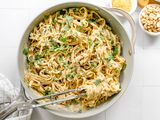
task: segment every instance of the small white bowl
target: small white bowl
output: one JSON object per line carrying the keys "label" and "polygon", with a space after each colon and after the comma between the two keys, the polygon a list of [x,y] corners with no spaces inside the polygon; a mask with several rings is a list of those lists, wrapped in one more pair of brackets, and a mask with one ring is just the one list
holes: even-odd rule
{"label": "small white bowl", "polygon": [[[152,36],[159,36],[160,34],[160,32],[150,32],[145,29],[144,28],[142,24],[140,19],[141,15],[146,8],[148,6],[152,5],[153,6],[157,6],[158,4],[150,4],[146,6],[141,10],[141,11],[139,15],[139,24],[142,30],[146,33]],[[160,5],[159,5],[159,6],[160,6]]]}
{"label": "small white bowl", "polygon": [[[132,7],[130,12],[129,13],[130,15],[135,12],[135,11],[137,7],[137,0],[131,0],[132,4]],[[110,4],[109,4],[111,8],[113,8],[112,4],[112,0],[110,0]]]}

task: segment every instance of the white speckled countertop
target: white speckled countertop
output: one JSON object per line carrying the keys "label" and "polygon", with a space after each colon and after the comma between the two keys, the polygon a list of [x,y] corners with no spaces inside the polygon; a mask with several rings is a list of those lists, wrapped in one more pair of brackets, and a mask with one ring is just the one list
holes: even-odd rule
{"label": "white speckled countertop", "polygon": [[[105,112],[96,116],[88,118],[82,120],[160,120],[160,113],[159,115],[160,109],[160,37],[152,37],[145,34],[140,28],[138,22],[138,16],[139,10],[138,10],[132,15],[136,23],[137,29],[137,35],[135,61],[134,75],[128,89],[121,99]],[[19,79],[17,71],[17,52],[20,39],[26,27],[34,17],[42,11],[50,6],[52,6],[57,3],[64,2],[70,0],[10,0],[0,0],[0,73],[4,74],[7,77],[12,81],[14,85],[18,87],[19,83]],[[39,109],[35,109],[32,115],[31,120],[66,120],[66,119],[55,116],[43,110]],[[89,0],[87,1],[98,5],[103,6],[107,6],[107,0]],[[128,24],[123,21],[125,28],[128,28]],[[79,0],[84,1],[86,0]]]}

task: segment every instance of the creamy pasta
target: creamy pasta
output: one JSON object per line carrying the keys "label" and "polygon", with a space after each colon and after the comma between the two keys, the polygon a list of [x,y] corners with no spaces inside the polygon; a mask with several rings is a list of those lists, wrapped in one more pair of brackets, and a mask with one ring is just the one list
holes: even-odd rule
{"label": "creamy pasta", "polygon": [[[117,35],[112,32],[112,28],[106,23],[105,19],[100,16],[97,12],[88,9],[84,7],[79,8],[69,8],[60,10],[53,14],[48,16],[44,16],[44,20],[37,25],[30,34],[27,47],[22,51],[26,55],[27,63],[27,68],[25,72],[24,78],[27,85],[35,90],[42,95],[46,95],[71,89],[80,88],[85,88],[86,96],[73,100],[68,101],[61,103],[56,106],[61,106],[61,108],[67,108],[67,110],[77,112],[83,111],[95,107],[106,100],[113,95],[117,93],[121,90],[120,85],[119,79],[121,71],[126,65],[126,61],[121,55],[121,46],[120,41]],[[61,98],[77,94],[80,94],[80,91],[75,93],[71,93],[64,95],[59,96],[58,98]],[[77,106],[79,107],[72,107]]]}

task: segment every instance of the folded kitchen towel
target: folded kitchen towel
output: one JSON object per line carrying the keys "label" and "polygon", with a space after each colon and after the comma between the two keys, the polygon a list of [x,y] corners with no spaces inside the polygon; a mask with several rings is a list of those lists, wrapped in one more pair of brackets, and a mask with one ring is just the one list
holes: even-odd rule
{"label": "folded kitchen towel", "polygon": [[[1,110],[5,107],[11,102],[16,99],[19,94],[19,90],[18,88],[14,88],[14,87],[10,81],[3,75],[0,72],[0,110]],[[17,111],[15,112],[6,119],[7,120],[30,120],[32,112],[31,108],[30,110],[21,111]],[[1,103],[6,103],[4,102],[10,102],[7,104],[3,104]]]}

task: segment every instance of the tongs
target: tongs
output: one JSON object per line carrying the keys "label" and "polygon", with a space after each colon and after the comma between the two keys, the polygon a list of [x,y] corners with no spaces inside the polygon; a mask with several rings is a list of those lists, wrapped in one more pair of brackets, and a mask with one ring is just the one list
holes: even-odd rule
{"label": "tongs", "polygon": [[[41,107],[49,105],[58,103],[79,98],[86,95],[85,91],[80,94],[67,97],[66,98],[56,99],[46,102],[40,103],[38,103],[38,101],[47,99],[51,99],[57,97],[57,96],[67,94],[67,93],[78,92],[84,91],[84,89],[82,88],[78,88],[76,89],[72,89],[65,91],[52,94],[41,97],[34,99],[29,99],[28,101],[28,99],[24,101],[20,100],[20,101],[18,100],[14,101],[8,106],[2,110],[0,112],[0,120],[3,120],[9,116],[9,115],[18,110],[20,111],[23,110],[31,109],[39,107]],[[21,90],[20,93],[23,94],[23,98],[27,99],[25,98],[27,98],[25,95],[24,90],[21,86]]]}

